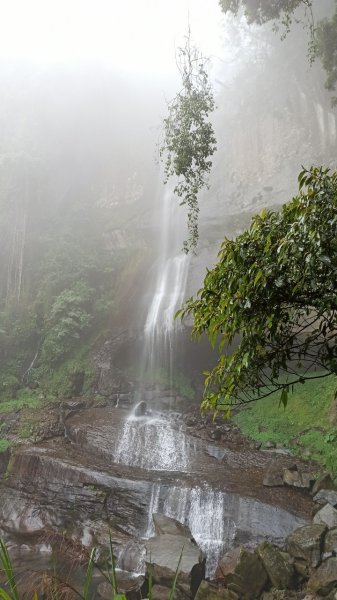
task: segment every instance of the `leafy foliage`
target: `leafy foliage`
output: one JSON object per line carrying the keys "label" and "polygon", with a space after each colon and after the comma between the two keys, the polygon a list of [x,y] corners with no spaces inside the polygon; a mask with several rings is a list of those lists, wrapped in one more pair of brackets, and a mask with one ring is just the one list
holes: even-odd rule
{"label": "leafy foliage", "polygon": [[[323,67],[327,73],[327,77],[325,85],[328,90],[332,91],[336,89],[337,79],[337,7],[335,13],[331,19],[323,19],[318,25],[316,33],[316,52],[322,63]],[[333,104],[337,104],[337,98],[333,98]]]}
{"label": "leafy foliage", "polygon": [[281,20],[282,24],[288,28],[291,24],[294,13],[300,6],[307,10],[312,8],[312,0],[276,0],[269,2],[265,2],[265,0],[219,0],[220,6],[224,13],[231,12],[236,16],[242,8],[248,23],[256,23],[261,25],[270,21]]}
{"label": "leafy foliage", "polygon": [[283,207],[281,212],[265,210],[253,219],[250,229],[233,240],[225,239],[220,250],[218,263],[207,275],[196,299],[190,298],[179,313],[183,316],[191,313],[194,319],[193,332],[197,337],[206,332],[212,345],[219,348],[219,361],[211,372],[206,372],[204,407],[213,408],[247,402],[270,395],[277,389],[281,391],[281,402],[286,405],[290,386],[296,383],[337,372],[337,347],[335,341],[337,322],[336,284],[337,260],[337,174],[326,169],[313,167],[309,171],[303,170],[299,176],[299,194]]}
{"label": "leafy foliage", "polygon": [[174,192],[181,200],[181,205],[187,205],[188,209],[187,217],[189,237],[184,243],[184,249],[186,253],[191,249],[195,249],[198,239],[198,195],[201,189],[207,185],[207,178],[212,164],[210,158],[216,150],[216,141],[212,125],[208,120],[209,114],[214,110],[215,106],[206,68],[207,61],[195,47],[191,47],[189,34],[185,46],[179,49],[178,56],[178,66],[182,81],[182,89],[168,106],[168,115],[164,120],[164,138],[160,148],[160,155],[165,164],[165,182],[172,177],[176,177],[177,181],[174,188]]}
{"label": "leafy foliage", "polygon": [[93,296],[94,290],[89,288],[86,282],[82,281],[78,281],[69,289],[64,290],[55,300],[51,308],[47,324],[48,326],[48,331],[42,346],[42,358],[49,364],[59,361],[63,357],[71,350],[74,344],[89,327],[92,317],[88,311],[90,311],[90,302]]}
{"label": "leafy foliage", "polygon": [[[326,88],[331,91],[336,90],[337,78],[337,9],[332,17],[321,20],[316,23],[312,12],[313,0],[274,0],[270,2],[263,0],[219,0],[220,7],[225,13],[230,12],[237,16],[241,9],[249,24],[255,23],[259,25],[272,21],[274,30],[279,32],[279,23],[283,28],[281,39],[285,38],[294,23],[300,23],[309,33],[308,56],[311,64],[318,57],[327,75]],[[337,100],[333,98],[333,105]]]}

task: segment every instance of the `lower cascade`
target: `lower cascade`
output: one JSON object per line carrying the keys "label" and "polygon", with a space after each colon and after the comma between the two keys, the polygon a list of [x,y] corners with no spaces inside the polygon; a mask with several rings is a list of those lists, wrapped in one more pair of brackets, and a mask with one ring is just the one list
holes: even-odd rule
{"label": "lower cascade", "polygon": [[[301,525],[304,521],[281,508],[269,505],[257,500],[220,490],[206,481],[210,474],[216,475],[218,471],[225,487],[226,483],[226,467],[217,456],[223,458],[225,451],[215,446],[208,445],[188,434],[178,419],[168,413],[148,410],[146,403],[142,400],[131,411],[125,419],[122,430],[117,439],[114,458],[117,464],[129,466],[137,473],[143,469],[145,473],[152,472],[153,481],[146,498],[145,507],[146,517],[143,528],[138,531],[139,540],[146,540],[156,535],[153,515],[158,513],[173,518],[189,528],[194,539],[206,557],[206,576],[213,576],[220,558],[226,551],[241,542],[254,545],[263,539],[282,540],[291,532],[295,525]],[[144,555],[135,549],[134,545],[129,545],[121,551],[118,565],[128,565],[130,570],[135,572],[144,570]],[[193,480],[189,483],[183,480],[179,486],[179,478],[184,475]],[[214,450],[213,457],[210,448]]]}
{"label": "lower cascade", "polygon": [[144,469],[164,471],[186,471],[188,467],[188,454],[186,437],[180,430],[176,430],[170,421],[166,419],[160,414],[148,416],[144,415],[136,416],[133,411],[130,416],[127,417],[119,440],[118,440],[114,458],[116,462]]}

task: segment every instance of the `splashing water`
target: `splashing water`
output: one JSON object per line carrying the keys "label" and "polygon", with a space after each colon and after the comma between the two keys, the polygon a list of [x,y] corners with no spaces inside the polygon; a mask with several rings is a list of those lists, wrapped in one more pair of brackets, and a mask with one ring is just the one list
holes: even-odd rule
{"label": "splashing water", "polygon": [[149,470],[168,471],[176,471],[187,472],[189,465],[188,455],[189,451],[189,445],[187,441],[186,436],[181,429],[176,429],[170,421],[160,416],[144,416],[138,417],[132,414],[125,421],[121,437],[118,441],[114,459],[116,462]]}

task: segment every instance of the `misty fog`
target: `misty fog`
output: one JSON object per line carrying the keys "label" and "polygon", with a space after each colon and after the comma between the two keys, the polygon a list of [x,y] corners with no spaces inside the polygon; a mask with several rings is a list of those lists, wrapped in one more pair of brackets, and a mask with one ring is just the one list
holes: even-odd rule
{"label": "misty fog", "polygon": [[[69,565],[64,539],[76,556],[98,546],[106,557],[110,534],[116,549],[118,570],[144,575],[148,538],[154,539],[153,513],[185,524],[201,549],[195,561],[213,578],[220,556],[244,540],[253,548],[265,538],[282,543],[291,530],[308,522],[312,501],[283,488],[278,495],[260,485],[269,457],[235,436],[233,446],[225,446],[233,431],[199,413],[203,390],[203,371],[214,363],[215,352],[204,338],[197,344],[191,341],[191,318],[181,322],[173,317],[184,301],[199,290],[208,269],[213,268],[224,237],[235,238],[264,207],[278,209],[298,192],[298,172],[315,164],[336,169],[337,114],[325,85],[326,75],[318,58],[311,65],[308,56],[308,34],[297,12],[285,40],[272,24],[248,24],[243,15],[224,14],[217,0],[150,0],[142,4],[134,0],[59,0],[13,0],[1,3],[0,38],[0,534],[11,547],[18,565],[27,565],[30,551],[33,568],[49,566],[54,543],[60,549],[60,566]],[[189,32],[191,41],[207,60],[207,72],[216,107],[210,118],[217,139],[208,186],[199,193],[199,240],[195,251],[186,256],[182,250],[187,234],[187,212],[173,192],[174,178],[166,183],[160,152],[169,105],[182,88],[177,58]],[[331,17],[336,5],[334,0],[314,0],[313,18]],[[288,450],[280,457],[287,465]]]}

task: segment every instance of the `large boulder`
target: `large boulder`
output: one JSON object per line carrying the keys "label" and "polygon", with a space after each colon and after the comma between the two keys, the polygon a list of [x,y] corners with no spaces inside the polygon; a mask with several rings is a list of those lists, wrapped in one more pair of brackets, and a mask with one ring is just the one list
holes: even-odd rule
{"label": "large boulder", "polygon": [[337,528],[335,528],[328,531],[325,537],[324,544],[324,552],[327,553],[332,552],[336,554],[337,554]]}
{"label": "large boulder", "polygon": [[274,460],[269,464],[264,476],[263,481],[263,485],[269,487],[275,487],[284,485],[282,472],[278,461]]}
{"label": "large boulder", "polygon": [[238,547],[227,553],[221,560],[217,568],[215,576],[217,580],[222,580],[225,586],[246,600],[252,600],[258,597],[264,588],[268,580],[268,576],[264,567],[256,552],[249,552],[245,547]]}
{"label": "large boulder", "polygon": [[[292,592],[288,590],[280,590],[275,588],[271,588],[271,589],[265,592],[261,595],[261,600],[288,600],[292,599],[294,600],[298,600],[298,595],[295,591],[293,592]],[[313,596],[310,596],[310,598],[303,599],[306,600],[315,600]]]}
{"label": "large boulder", "polygon": [[213,583],[211,583],[208,581],[202,581],[195,597],[195,600],[238,600],[238,596],[235,592]]}
{"label": "large boulder", "polygon": [[283,470],[283,480],[284,484],[290,486],[309,490],[312,485],[314,478],[312,474],[298,470],[297,465],[292,466],[294,467],[287,468]]}
{"label": "large boulder", "polygon": [[283,590],[286,589],[290,589],[293,585],[295,579],[293,566],[288,562],[285,556],[278,548],[267,541],[265,541],[258,547],[257,552],[273,586],[277,589]]}
{"label": "large boulder", "polygon": [[153,513],[152,517],[153,519],[155,530],[156,535],[166,534],[182,536],[194,542],[194,539],[190,530],[188,526],[183,525],[182,523],[175,519],[159,513]]}
{"label": "large boulder", "polygon": [[331,504],[327,504],[317,512],[313,518],[313,522],[317,524],[325,524],[330,529],[337,527],[337,511]]}
{"label": "large boulder", "polygon": [[314,593],[325,596],[335,587],[337,587],[337,557],[331,557],[324,561],[318,569],[314,571],[311,577],[308,582],[307,586],[308,590]]}
{"label": "large boulder", "polygon": [[322,475],[316,480],[311,492],[313,496],[317,494],[320,490],[325,489],[333,490],[337,491],[337,486],[329,473],[326,473]]}
{"label": "large boulder", "polygon": [[320,563],[324,536],[327,527],[323,524],[310,524],[297,529],[288,536],[286,542],[287,550],[291,556],[297,559],[303,559],[312,566],[315,567]]}
{"label": "large boulder", "polygon": [[[126,596],[127,600],[140,600],[143,596],[142,592],[145,591],[142,589],[145,581],[143,576],[132,577],[131,575],[126,574],[119,572],[117,579],[118,593]],[[109,600],[113,597],[112,590],[112,585],[106,581],[99,583],[97,590],[98,595],[105,600]]]}
{"label": "large boulder", "polygon": [[191,574],[193,567],[203,563],[203,554],[196,544],[185,537],[180,535],[174,535],[166,533],[149,539],[145,544],[146,552],[146,560],[147,572],[151,574],[154,583],[163,586],[170,587],[173,581],[180,557],[181,555],[181,560],[179,569],[178,582],[191,584]]}
{"label": "large boulder", "polygon": [[[152,600],[169,600],[171,592],[171,591],[172,590],[167,587],[156,584],[152,586]],[[174,600],[186,600],[186,596],[176,585],[174,593]]]}
{"label": "large boulder", "polygon": [[327,503],[332,505],[330,506],[336,507],[337,505],[337,491],[333,490],[330,490],[322,489],[314,496],[313,500],[318,504],[326,505],[325,504]]}

